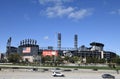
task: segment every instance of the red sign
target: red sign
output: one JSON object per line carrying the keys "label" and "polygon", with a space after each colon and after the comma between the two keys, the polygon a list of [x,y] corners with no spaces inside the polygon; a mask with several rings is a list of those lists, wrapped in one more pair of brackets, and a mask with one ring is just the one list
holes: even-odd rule
{"label": "red sign", "polygon": [[58,56],[58,51],[48,50],[44,50],[42,54],[44,56]]}

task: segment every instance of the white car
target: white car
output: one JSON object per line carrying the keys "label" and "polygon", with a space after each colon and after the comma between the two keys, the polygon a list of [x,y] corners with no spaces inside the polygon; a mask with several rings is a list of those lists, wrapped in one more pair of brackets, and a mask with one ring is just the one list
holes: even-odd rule
{"label": "white car", "polygon": [[57,77],[65,77],[63,76],[65,75],[60,72],[54,72],[53,71],[52,76]]}

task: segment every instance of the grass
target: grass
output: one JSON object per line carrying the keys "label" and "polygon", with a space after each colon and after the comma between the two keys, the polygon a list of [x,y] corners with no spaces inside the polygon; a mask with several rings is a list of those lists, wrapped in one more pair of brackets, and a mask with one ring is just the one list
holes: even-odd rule
{"label": "grass", "polygon": [[108,70],[116,70],[116,69],[120,70],[120,66],[116,67],[117,68],[104,67],[91,66],[52,66],[54,67],[67,68],[80,69],[95,69]]}
{"label": "grass", "polygon": [[[54,67],[63,68],[67,68],[80,69],[95,69],[108,70],[120,70],[120,66],[115,67],[117,68],[107,67],[109,66],[104,67],[92,66],[47,66],[49,65],[45,66],[33,65],[29,65],[29,66],[44,67]],[[18,66],[28,66],[28,65],[22,64],[15,64]],[[14,65],[13,64],[13,66],[14,66]]]}

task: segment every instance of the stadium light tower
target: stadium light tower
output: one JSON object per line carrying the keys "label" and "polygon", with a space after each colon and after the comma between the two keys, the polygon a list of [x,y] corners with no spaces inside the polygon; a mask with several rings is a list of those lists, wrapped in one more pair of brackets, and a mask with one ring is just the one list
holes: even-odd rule
{"label": "stadium light tower", "polygon": [[57,46],[59,51],[61,48],[61,33],[58,33],[58,45]]}
{"label": "stadium light tower", "polygon": [[74,48],[77,49],[78,47],[78,35],[76,33],[74,36]]}
{"label": "stadium light tower", "polygon": [[11,37],[7,40],[6,53],[7,57],[10,53],[11,51],[11,44],[12,38]]}

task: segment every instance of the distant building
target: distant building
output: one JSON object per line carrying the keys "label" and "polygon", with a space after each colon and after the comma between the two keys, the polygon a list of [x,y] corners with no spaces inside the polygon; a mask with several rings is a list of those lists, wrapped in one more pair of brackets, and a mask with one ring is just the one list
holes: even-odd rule
{"label": "distant building", "polygon": [[100,51],[98,52],[103,51],[104,44],[95,42],[90,43],[91,47],[92,45],[91,51]]}
{"label": "distant building", "polygon": [[20,43],[20,46],[18,46],[18,54],[20,54],[23,58],[24,61],[26,61],[26,60],[30,62],[33,62],[35,57],[38,56],[39,52],[38,54],[39,50],[39,45],[37,45],[37,41],[36,40],[28,39],[24,39],[26,40],[22,40]]}
{"label": "distant building", "polygon": [[4,53],[0,53],[0,63],[4,63],[4,59],[5,57]]}
{"label": "distant building", "polygon": [[93,47],[88,48],[84,46],[84,45],[79,48],[77,56],[78,55],[80,57],[85,58],[89,57],[94,58],[104,59],[102,58],[108,59],[116,57],[116,54],[114,52],[110,52],[106,51],[103,50],[104,44],[95,42],[93,42],[89,44]]}
{"label": "distant building", "polygon": [[17,53],[22,56],[24,61],[26,61],[33,62],[37,57],[38,59],[40,55],[47,56],[47,55],[50,56],[54,55],[56,56],[60,55],[61,56],[67,56],[71,57],[74,56],[78,56],[84,59],[85,61],[87,57],[92,57],[92,58],[96,57],[97,58],[102,59],[104,58],[108,60],[112,58],[116,57],[116,53],[109,51],[105,51],[104,48],[104,44],[96,42],[94,42],[90,43],[90,46],[92,47],[87,47],[83,45],[79,47],[78,46],[78,36],[76,33],[74,36],[74,46],[73,48],[63,47],[65,48],[61,47],[61,33],[56,34],[58,35],[57,38],[57,46],[56,48],[52,46],[44,47],[40,47],[40,49],[38,44],[37,46],[37,41],[32,39],[27,39],[20,41],[20,45],[17,47],[15,47],[11,46],[11,38],[8,39],[6,49],[7,47],[6,54],[7,55],[8,55],[12,54]]}
{"label": "distant building", "polygon": [[7,49],[6,53],[10,55],[11,54],[17,53],[17,47],[11,46],[9,47],[7,47]]}
{"label": "distant building", "polygon": [[108,61],[109,60],[116,57],[116,53],[109,51],[104,51],[104,59],[105,57]]}

